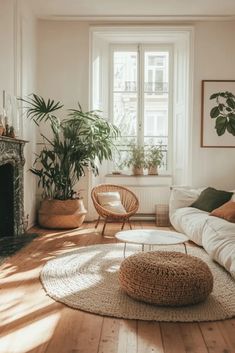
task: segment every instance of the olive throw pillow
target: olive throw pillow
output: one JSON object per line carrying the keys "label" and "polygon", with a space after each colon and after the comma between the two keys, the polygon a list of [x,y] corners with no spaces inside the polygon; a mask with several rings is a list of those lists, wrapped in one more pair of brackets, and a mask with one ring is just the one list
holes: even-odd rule
{"label": "olive throw pillow", "polygon": [[222,191],[224,190],[218,190],[211,187],[209,187],[204,190],[201,193],[197,200],[191,204],[191,207],[193,207],[207,212],[211,212],[215,209],[221,206],[230,200],[233,194],[232,192]]}
{"label": "olive throw pillow", "polygon": [[217,217],[222,218],[230,222],[235,223],[235,202],[233,201],[229,201],[227,202],[218,208],[214,209],[210,214],[212,216],[213,216]]}

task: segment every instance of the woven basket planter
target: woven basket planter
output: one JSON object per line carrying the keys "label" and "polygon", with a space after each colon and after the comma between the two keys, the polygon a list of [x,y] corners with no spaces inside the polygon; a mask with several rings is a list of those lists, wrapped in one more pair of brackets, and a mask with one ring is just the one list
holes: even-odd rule
{"label": "woven basket planter", "polygon": [[133,175],[143,175],[144,173],[144,168],[142,167],[134,167],[133,165],[132,171]]}
{"label": "woven basket planter", "polygon": [[44,228],[63,229],[68,229],[77,228],[81,226],[85,218],[87,212],[81,199],[75,199],[71,200],[43,200],[40,206],[38,217],[38,221],[40,226]]}
{"label": "woven basket planter", "polygon": [[155,166],[152,166],[148,167],[148,175],[158,175],[158,166],[153,167]]}

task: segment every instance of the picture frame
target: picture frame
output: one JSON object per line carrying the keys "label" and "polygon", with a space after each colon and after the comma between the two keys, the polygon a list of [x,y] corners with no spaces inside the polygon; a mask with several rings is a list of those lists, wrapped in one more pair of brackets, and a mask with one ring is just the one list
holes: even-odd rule
{"label": "picture frame", "polygon": [[202,80],[201,89],[201,148],[235,148],[235,80]]}

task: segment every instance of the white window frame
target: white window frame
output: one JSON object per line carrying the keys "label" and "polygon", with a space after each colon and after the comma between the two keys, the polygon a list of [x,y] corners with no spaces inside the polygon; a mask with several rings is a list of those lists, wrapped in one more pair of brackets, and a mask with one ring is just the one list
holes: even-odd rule
{"label": "white window frame", "polygon": [[110,120],[113,121],[113,69],[114,65],[113,60],[113,53],[118,50],[119,51],[137,51],[137,95],[138,99],[137,106],[137,143],[140,147],[144,145],[144,68],[144,53],[149,51],[164,52],[168,51],[169,55],[169,64],[168,81],[169,85],[168,98],[168,148],[167,157],[168,161],[167,165],[167,169],[161,172],[161,174],[166,174],[168,175],[172,173],[172,166],[173,132],[173,70],[174,66],[173,49],[173,45],[169,44],[135,44],[137,43],[129,44],[115,44],[111,43],[109,51],[109,74],[109,99],[108,108]]}

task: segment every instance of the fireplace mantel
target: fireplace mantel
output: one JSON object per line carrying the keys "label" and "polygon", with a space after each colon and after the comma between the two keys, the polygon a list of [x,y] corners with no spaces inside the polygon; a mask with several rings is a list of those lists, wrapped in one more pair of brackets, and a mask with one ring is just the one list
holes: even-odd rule
{"label": "fireplace mantel", "polygon": [[28,141],[23,140],[19,139],[6,137],[0,136],[0,164],[2,164],[1,161],[2,159],[6,160],[8,157],[24,165],[25,161],[23,151],[24,146]]}
{"label": "fireplace mantel", "polygon": [[[23,176],[25,160],[23,151],[26,141],[19,139],[11,138],[0,136],[0,166],[10,164],[13,168],[13,210],[14,216],[12,220],[14,227],[14,232],[13,236],[18,236],[23,235],[24,231],[24,185]],[[0,190],[4,188],[4,185],[0,185]],[[4,236],[6,234],[0,234],[0,236]]]}

